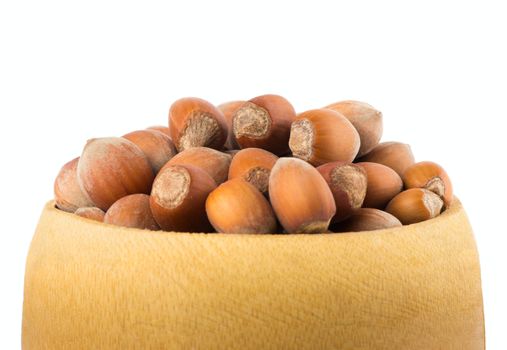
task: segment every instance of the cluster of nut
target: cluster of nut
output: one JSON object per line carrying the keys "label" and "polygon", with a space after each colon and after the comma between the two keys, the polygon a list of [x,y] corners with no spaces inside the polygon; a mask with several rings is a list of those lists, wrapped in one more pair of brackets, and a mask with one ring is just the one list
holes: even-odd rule
{"label": "cluster of nut", "polygon": [[437,216],[450,205],[453,197],[450,180],[443,168],[432,162],[415,163],[410,146],[397,142],[379,143],[383,130],[381,113],[368,104],[356,101],[345,101],[297,114],[288,100],[276,95],[263,95],[247,101],[234,101],[217,106],[198,98],[184,98],[174,102],[169,111],[169,127],[154,127],[117,137],[93,139],[88,141],[81,156],[64,165],[55,182],[55,200],[58,208],[81,216],[116,225],[155,230],[194,232],[248,233],[315,233],[376,230],[420,222]]}

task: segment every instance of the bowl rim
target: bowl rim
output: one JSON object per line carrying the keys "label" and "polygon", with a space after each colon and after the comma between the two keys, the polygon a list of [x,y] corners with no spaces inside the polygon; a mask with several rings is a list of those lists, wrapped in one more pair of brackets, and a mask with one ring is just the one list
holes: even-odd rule
{"label": "bowl rim", "polygon": [[189,232],[154,230],[134,228],[115,225],[101,222],[87,218],[81,217],[72,213],[57,208],[55,201],[51,200],[46,203],[43,210],[43,214],[48,213],[80,222],[87,225],[117,230],[135,232],[145,234],[167,235],[174,236],[184,235],[205,236],[212,238],[217,237],[232,237],[236,236],[253,237],[294,237],[309,236],[318,237],[323,236],[350,235],[379,234],[387,232],[396,232],[404,230],[408,227],[413,227],[417,226],[421,228],[425,226],[438,224],[440,222],[458,214],[464,211],[462,203],[457,197],[453,197],[452,205],[435,218],[424,221],[418,223],[389,228],[375,230],[342,232],[337,233],[333,232],[321,233],[279,233],[257,234],[250,233],[246,234],[234,233],[223,233]]}

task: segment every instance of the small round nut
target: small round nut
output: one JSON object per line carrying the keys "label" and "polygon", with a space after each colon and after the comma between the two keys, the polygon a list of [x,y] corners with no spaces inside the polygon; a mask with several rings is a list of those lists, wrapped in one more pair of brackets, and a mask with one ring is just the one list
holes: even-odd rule
{"label": "small round nut", "polygon": [[143,152],[146,156],[155,175],[176,153],[176,150],[170,138],[163,133],[152,130],[138,130],[122,136],[137,145]]}
{"label": "small round nut", "polygon": [[209,220],[218,233],[248,233],[252,234],[275,233],[277,227],[277,223],[275,215],[267,199],[251,184],[240,178],[236,178],[223,183],[210,193],[206,201],[206,210]]}
{"label": "small round nut", "polygon": [[170,160],[167,164],[176,165],[192,165],[200,168],[210,175],[215,181],[217,185],[222,183],[227,180],[229,169],[231,162],[232,156],[226,153],[205,147],[193,147],[179,153]]}
{"label": "small round nut", "polygon": [[240,108],[236,110],[232,117],[232,131],[236,142],[242,149],[252,147],[265,149],[277,155],[283,155],[289,150],[288,143],[291,124],[295,117],[295,111],[292,105],[283,97],[276,95],[263,95],[254,98],[244,103]]}
{"label": "small round nut", "polygon": [[361,167],[355,164],[343,162],[333,162],[319,166],[317,169],[326,181],[332,191],[336,206],[336,214],[332,221],[337,222],[344,220],[361,207],[365,198],[367,190],[367,178],[366,171]]}
{"label": "small round nut", "polygon": [[258,190],[264,194],[267,194],[268,190],[269,176],[272,168],[278,159],[276,155],[262,149],[256,148],[248,148],[239,151],[232,160],[229,170],[228,178],[230,179],[241,178],[255,186]]}
{"label": "small round nut", "polygon": [[269,196],[274,210],[278,219],[287,233],[323,233],[328,231],[329,224],[336,212],[336,207],[332,192],[324,179],[316,169],[305,161],[295,158],[287,158],[283,157],[278,159],[271,171],[269,182]]}
{"label": "small round nut", "polygon": [[172,139],[178,151],[180,152],[192,147],[207,147],[215,149],[222,149],[227,138],[227,126],[222,112],[213,105],[202,99],[189,97],[177,100],[172,105],[169,112],[169,126]]}
{"label": "small round nut", "polygon": [[289,144],[293,156],[306,161],[316,166],[335,161],[352,162],[356,156],[360,146],[360,140],[359,135],[354,127],[344,116],[339,113],[329,109],[317,109],[307,111],[298,115],[292,124],[291,128]]}
{"label": "small round nut", "polygon": [[163,230],[170,231],[193,232],[212,232],[212,228],[207,217],[205,207],[206,198],[216,187],[216,183],[210,175],[200,168],[190,165],[177,165],[167,164],[160,171],[154,181],[150,199],[150,204],[151,210],[156,221]]}
{"label": "small round nut", "polygon": [[443,199],[445,207],[446,208],[450,206],[453,198],[453,190],[451,181],[445,170],[439,165],[433,162],[428,161],[424,161],[415,164],[406,169],[403,175],[403,181],[407,189],[414,188],[424,188],[433,192]]}
{"label": "small round nut", "polygon": [[359,162],[369,162],[378,163],[389,167],[398,173],[399,177],[403,176],[406,169],[415,163],[414,156],[409,145],[398,142],[384,142],[379,144],[367,154],[356,160]]}
{"label": "small round nut", "polygon": [[78,215],[78,216],[96,221],[101,222],[103,222],[105,214],[102,210],[96,207],[83,207],[77,209],[74,214]]}
{"label": "small round nut", "polygon": [[150,196],[145,194],[133,194],[124,197],[118,200],[109,208],[104,217],[104,223],[126,227],[153,230],[159,230],[160,228],[153,217],[150,207]]}
{"label": "small round nut", "polygon": [[380,141],[383,131],[383,122],[382,113],[366,103],[358,101],[348,100],[350,101],[343,101],[329,105],[326,107],[342,114],[351,122],[358,132],[361,140],[361,145],[357,156],[360,157],[371,151]]}
{"label": "small round nut", "polygon": [[137,193],[149,193],[150,191],[154,176],[151,166],[147,158],[140,148],[130,141],[123,138],[112,137],[110,138],[101,138],[89,140],[84,148],[83,152],[79,161],[77,171],[79,184],[81,188],[90,198],[97,207],[105,211],[117,200],[127,195]]}
{"label": "small round nut", "polygon": [[54,183],[54,195],[56,206],[63,211],[74,212],[81,207],[88,207],[93,206],[93,203],[86,193],[82,191],[77,178],[77,168],[79,160],[79,157],[78,157],[65,164],[58,173]]}
{"label": "small round nut", "polygon": [[382,209],[385,208],[386,204],[395,196],[403,190],[403,184],[401,178],[395,171],[388,167],[380,164],[367,162],[356,163],[365,169],[368,181],[366,196],[364,200],[363,207]]}
{"label": "small round nut", "polygon": [[331,227],[331,231],[336,232],[355,232],[377,230],[397,227],[401,227],[402,223],[394,216],[384,211],[373,208],[360,208],[344,221],[336,224]]}
{"label": "small round nut", "polygon": [[428,190],[420,188],[413,188],[402,192],[393,198],[386,207],[386,211],[396,217],[405,225],[421,222],[438,216],[441,212],[444,204],[441,198],[434,193]]}

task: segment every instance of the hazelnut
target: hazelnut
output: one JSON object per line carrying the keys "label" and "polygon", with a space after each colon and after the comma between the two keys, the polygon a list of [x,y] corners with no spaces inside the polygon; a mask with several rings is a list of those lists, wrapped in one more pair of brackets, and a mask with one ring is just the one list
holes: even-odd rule
{"label": "hazelnut", "polygon": [[371,151],[380,141],[383,131],[383,122],[382,113],[366,103],[352,100],[335,103],[325,107],[337,111],[346,117],[352,124],[358,132],[360,137],[360,146],[357,157],[359,157],[364,155]]}
{"label": "hazelnut", "polygon": [[435,217],[439,215],[443,207],[443,202],[441,198],[431,191],[420,188],[412,188],[400,193],[392,199],[386,207],[386,211],[396,217],[405,225],[421,222]]}
{"label": "hazelnut", "polygon": [[217,108],[223,113],[227,126],[228,132],[228,136],[224,146],[228,150],[234,150],[239,148],[235,140],[232,130],[232,118],[234,114],[246,101],[231,101],[218,105]]}
{"label": "hazelnut", "polygon": [[223,183],[210,193],[206,201],[206,210],[209,220],[217,232],[226,233],[275,233],[277,226],[277,222],[273,211],[267,199],[251,184],[240,178],[236,178]]}
{"label": "hazelnut", "polygon": [[124,197],[118,200],[109,208],[104,217],[104,223],[127,227],[143,229],[156,230],[160,229],[151,212],[150,205],[150,196],[145,194],[133,194]]}
{"label": "hazelnut", "polygon": [[216,188],[216,184],[212,177],[202,169],[192,165],[177,165],[167,164],[160,171],[154,181],[150,199],[150,206],[154,217],[159,226],[164,230],[169,231],[198,232],[211,232],[212,228],[209,222],[206,214],[205,205],[206,199],[210,192]]}
{"label": "hazelnut", "polygon": [[171,138],[170,131],[169,127],[163,126],[150,126],[152,127],[148,127],[147,130],[152,130],[160,132],[164,134],[170,138]]}
{"label": "hazelnut", "polygon": [[137,193],[149,193],[153,181],[154,175],[148,160],[145,155],[139,147],[127,139],[114,137],[108,138],[101,138],[89,140],[84,149],[77,167],[78,180],[81,187],[97,207],[103,210],[107,210],[115,201],[127,195]]}
{"label": "hazelnut", "polygon": [[383,209],[388,202],[402,190],[403,186],[401,178],[395,171],[388,167],[381,164],[366,162],[361,162],[356,164],[364,168],[366,172],[368,182],[366,196],[363,203],[363,207]]}
{"label": "hazelnut", "polygon": [[96,207],[83,207],[77,209],[74,214],[78,215],[78,216],[96,221],[101,222],[103,222],[105,214],[102,210]]}
{"label": "hazelnut", "polygon": [[327,232],[330,221],[335,214],[336,208],[332,192],[324,179],[314,167],[302,160],[295,158],[280,158],[275,164],[271,171],[269,182],[269,196],[274,210],[283,228],[289,233],[320,233]]}
{"label": "hazelnut", "polygon": [[138,146],[145,154],[151,166],[155,175],[176,153],[176,150],[170,138],[166,135],[160,132],[153,130],[138,130],[124,135],[123,137],[129,140]]}
{"label": "hazelnut", "polygon": [[342,162],[333,162],[319,166],[317,169],[329,185],[335,201],[336,207],[336,213],[332,222],[338,222],[348,217],[355,211],[361,207],[365,198],[367,189],[367,178],[366,171],[361,167],[354,164]]}
{"label": "hazelnut", "polygon": [[403,176],[403,181],[407,189],[414,188],[424,188],[433,192],[442,198],[446,209],[451,204],[453,197],[453,188],[449,177],[444,169],[439,165],[433,162],[424,161],[415,164],[406,169]]}
{"label": "hazelnut", "polygon": [[93,206],[91,199],[80,188],[77,177],[77,168],[79,157],[78,157],[65,164],[58,173],[54,183],[54,195],[56,206],[60,209],[69,212],[74,212],[79,208]]}
{"label": "hazelnut", "polygon": [[172,165],[192,165],[200,168],[209,174],[215,181],[217,185],[222,183],[227,180],[229,168],[231,162],[232,156],[226,153],[205,147],[194,147],[181,152],[172,158],[168,163]]}
{"label": "hazelnut", "polygon": [[277,161],[278,157],[271,153],[262,149],[256,148],[247,148],[238,152],[232,160],[230,165],[228,179],[241,178],[252,184],[262,193],[266,194],[268,190],[269,175],[272,168]]}
{"label": "hazelnut", "polygon": [[202,99],[189,97],[180,99],[173,103],[169,112],[169,126],[172,140],[179,152],[189,148],[203,146],[221,150],[227,138],[227,126],[222,112],[213,105]]}
{"label": "hazelnut", "polygon": [[298,115],[292,125],[290,135],[289,145],[294,157],[302,159],[316,166],[335,161],[352,162],[356,155],[360,145],[360,141],[358,133],[352,125],[344,116],[339,113],[329,109],[317,109],[307,111]]}
{"label": "hazelnut", "polygon": [[253,147],[265,149],[277,155],[281,155],[285,153],[289,150],[288,143],[290,132],[290,126],[295,117],[295,112],[293,106],[283,97],[276,95],[262,95],[254,98],[244,103],[232,116],[232,129],[234,137],[238,145],[242,148],[246,148]]}
{"label": "hazelnut", "polygon": [[403,176],[403,174],[408,167],[415,163],[414,157],[411,148],[408,144],[397,142],[383,142],[378,145],[367,154],[358,159],[359,162],[369,162],[378,163],[389,167],[398,173],[398,175]]}
{"label": "hazelnut", "polygon": [[360,208],[344,221],[334,225],[330,228],[334,232],[355,232],[376,230],[397,227],[401,227],[402,223],[394,216],[382,210],[371,208]]}

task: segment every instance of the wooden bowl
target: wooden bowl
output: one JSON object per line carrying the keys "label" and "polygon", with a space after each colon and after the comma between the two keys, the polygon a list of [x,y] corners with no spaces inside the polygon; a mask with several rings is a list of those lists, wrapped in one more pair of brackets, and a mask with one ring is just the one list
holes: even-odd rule
{"label": "wooden bowl", "polygon": [[457,199],[451,208],[436,219],[396,229],[344,234],[256,235],[167,233],[125,228],[99,223],[57,210],[52,201],[45,206],[29,251],[26,268],[22,336],[23,349],[392,349],[484,349],[484,324],[479,262],[472,231],[462,206]]}

